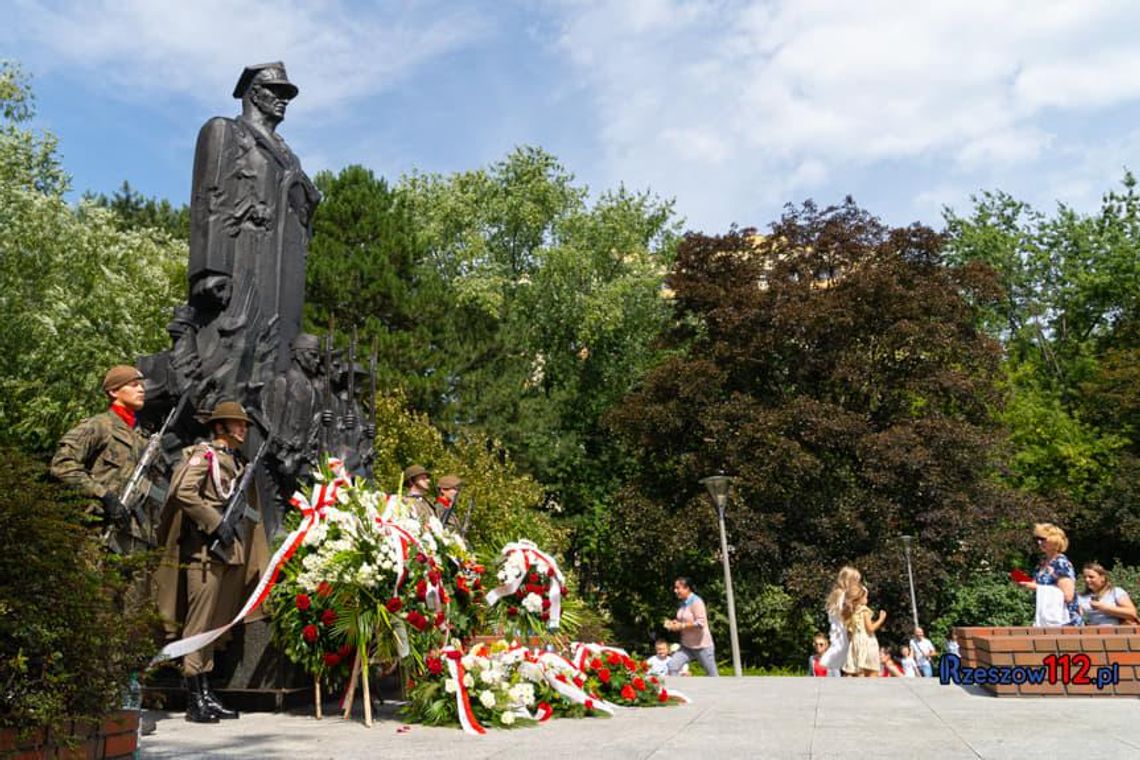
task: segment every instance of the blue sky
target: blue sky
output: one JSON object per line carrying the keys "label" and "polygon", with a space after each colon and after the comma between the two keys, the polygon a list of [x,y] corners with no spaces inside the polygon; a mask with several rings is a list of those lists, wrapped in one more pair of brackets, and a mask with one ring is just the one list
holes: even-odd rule
{"label": "blue sky", "polygon": [[39,126],[55,132],[76,190],[112,191],[126,178],[143,193],[186,202],[195,135],[207,117],[237,113],[230,92],[244,64],[282,59],[301,90],[280,130],[310,173],[360,162],[393,181],[411,170],[451,173],[492,163],[520,144],[541,145],[594,191],[624,185],[674,198],[689,228],[718,233],[733,223],[765,227],[788,201],[837,202],[848,194],[890,223],[940,223],[944,204],[965,211],[971,193],[999,188],[1048,209],[1057,201],[1091,210],[1128,168],[1140,168],[1140,3],[958,0],[930,3],[831,0],[687,2],[672,0],[441,2],[349,2],[336,0],[220,2],[5,0],[0,57],[17,60],[33,75]]}

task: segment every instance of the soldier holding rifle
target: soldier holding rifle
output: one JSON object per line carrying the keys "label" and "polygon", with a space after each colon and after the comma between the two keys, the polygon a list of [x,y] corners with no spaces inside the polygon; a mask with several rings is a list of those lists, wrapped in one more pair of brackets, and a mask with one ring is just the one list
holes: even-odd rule
{"label": "soldier holding rifle", "polygon": [[[139,478],[132,478],[147,446],[147,438],[137,429],[135,415],[143,407],[146,395],[142,373],[133,367],[119,364],[106,373],[102,387],[110,403],[107,411],[84,420],[65,434],[51,463],[51,473],[61,481],[74,486],[94,499],[87,513],[100,517],[107,529],[103,533],[104,544],[114,552],[127,554],[146,550],[153,542],[151,521],[136,503],[134,496],[141,496],[146,490],[139,487]],[[128,484],[133,479],[137,485],[125,504],[123,498]]]}
{"label": "soldier holding rifle", "polygon": [[[236,613],[246,586],[246,565],[257,541],[243,538],[238,522],[223,518],[243,495],[240,488],[249,485],[239,450],[245,442],[251,419],[237,402],[219,402],[206,422],[213,439],[188,447],[172,478],[163,526],[167,554],[159,573],[159,608],[168,621],[178,620],[180,580],[185,583],[185,613],[182,635],[187,637],[222,626]],[[238,713],[223,706],[209,686],[208,675],[213,668],[214,647],[212,643],[184,657],[182,669],[189,693],[187,721],[212,724],[221,719],[238,718]],[[249,531],[255,538],[261,531]]]}

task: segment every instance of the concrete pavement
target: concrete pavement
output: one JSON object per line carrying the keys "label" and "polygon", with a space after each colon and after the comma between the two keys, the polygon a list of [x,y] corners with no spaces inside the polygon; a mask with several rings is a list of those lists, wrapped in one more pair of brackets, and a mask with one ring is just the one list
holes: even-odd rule
{"label": "concrete pavement", "polygon": [[575,758],[699,758],[705,760],[736,758],[909,758],[1140,757],[1140,700],[1124,698],[998,698],[960,687],[939,685],[935,679],[820,679],[806,678],[670,679],[693,700],[692,705],[624,711],[612,719],[555,719],[545,725],[511,730],[493,730],[483,737],[467,737],[459,730],[413,726],[399,734],[402,724],[389,710],[370,728],[332,716],[316,722],[308,713],[250,713],[235,721],[203,726],[186,723],[178,713],[159,720],[157,733],[142,740],[143,758],[465,758]]}

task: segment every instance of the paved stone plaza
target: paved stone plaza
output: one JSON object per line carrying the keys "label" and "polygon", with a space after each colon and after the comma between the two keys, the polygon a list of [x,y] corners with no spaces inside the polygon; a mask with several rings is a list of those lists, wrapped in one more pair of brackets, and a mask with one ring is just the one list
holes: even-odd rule
{"label": "paved stone plaza", "polygon": [[624,711],[613,719],[554,720],[544,726],[489,732],[485,737],[468,737],[458,730],[412,726],[400,733],[401,723],[388,712],[370,729],[335,717],[317,721],[304,714],[251,713],[237,721],[211,726],[192,726],[175,713],[159,720],[158,733],[142,741],[143,758],[418,758],[576,758],[694,758],[718,760],[741,757],[776,758],[932,758],[1117,757],[1140,756],[1140,700],[1124,698],[998,698],[928,679],[814,679],[806,678],[672,679],[694,702],[688,706]]}

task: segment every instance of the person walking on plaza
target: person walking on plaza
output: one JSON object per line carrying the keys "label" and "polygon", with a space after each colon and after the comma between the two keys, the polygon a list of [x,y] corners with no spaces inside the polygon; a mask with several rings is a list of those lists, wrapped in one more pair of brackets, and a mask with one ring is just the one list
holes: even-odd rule
{"label": "person walking on plaza", "polygon": [[880,660],[878,643],[876,633],[886,621],[887,613],[882,609],[874,620],[868,604],[869,593],[865,586],[860,585],[848,591],[844,605],[844,621],[850,637],[850,644],[846,662],[841,670],[846,674],[855,676],[870,677],[878,675],[882,665]]}
{"label": "person walking on plaza", "polygon": [[146,550],[152,541],[150,520],[136,521],[120,497],[147,445],[147,439],[136,427],[136,413],[144,407],[145,389],[142,373],[132,366],[118,365],[110,369],[104,377],[102,388],[109,402],[107,411],[85,419],[64,435],[51,462],[50,472],[59,480],[75,487],[93,500],[87,512],[99,518],[106,527],[103,533],[105,546],[116,553],[127,554]]}
{"label": "person walking on plaza", "polygon": [[403,477],[405,490],[404,501],[410,514],[422,523],[437,515],[430,496],[431,488],[431,476],[429,471],[421,465],[413,464],[404,471]]}
{"label": "person walking on plaza", "polygon": [[1085,564],[1082,574],[1085,585],[1085,594],[1080,595],[1078,600],[1085,617],[1085,624],[1092,626],[1111,626],[1135,624],[1137,620],[1137,609],[1127,592],[1122,588],[1113,585],[1105,568],[1097,562]]}
{"label": "person walking on plaza", "polygon": [[714,643],[708,627],[707,612],[704,601],[694,592],[692,581],[687,577],[679,577],[674,582],[674,593],[681,602],[674,619],[664,621],[664,626],[667,630],[679,633],[681,647],[671,656],[668,668],[670,676],[678,674],[684,665],[694,659],[698,661],[709,676],[715,677],[719,676],[716,664]]}
{"label": "person walking on plaza", "polygon": [[[217,405],[207,421],[213,439],[186,448],[183,460],[172,476],[163,527],[167,554],[160,569],[159,607],[167,621],[177,620],[179,580],[185,584],[185,614],[181,635],[185,638],[225,625],[237,611],[245,585],[245,566],[251,549],[222,519],[224,508],[244,469],[238,451],[245,441],[251,419],[237,402],[222,402]],[[214,668],[214,647],[212,643],[183,657],[182,670],[189,693],[186,720],[199,723],[216,723],[220,719],[235,719],[238,713],[225,707],[211,689],[207,676]],[[208,551],[214,540],[233,547],[228,561],[223,562]]]}
{"label": "person walking on plaza", "polygon": [[1034,526],[1033,538],[1044,556],[1031,581],[1020,581],[1018,585],[1036,591],[1037,597],[1035,625],[1049,627],[1069,625],[1078,626],[1084,624],[1076,593],[1074,566],[1063,552],[1068,548],[1068,538],[1061,528],[1051,523],[1039,523]]}
{"label": "person walking on plaza", "polygon": [[933,677],[933,661],[939,654],[931,641],[926,638],[922,627],[917,627],[913,630],[914,635],[909,644],[917,668],[922,677]]}

